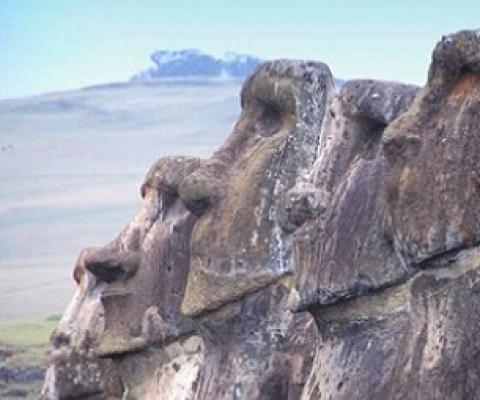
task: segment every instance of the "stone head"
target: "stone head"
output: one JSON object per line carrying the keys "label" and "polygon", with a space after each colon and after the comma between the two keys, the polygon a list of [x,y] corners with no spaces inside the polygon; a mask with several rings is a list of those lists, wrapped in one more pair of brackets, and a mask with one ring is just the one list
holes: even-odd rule
{"label": "stone head", "polygon": [[314,162],[319,142],[319,133],[324,114],[324,107],[333,87],[331,74],[327,66],[321,63],[280,60],[262,64],[245,83],[241,93],[241,114],[231,134],[220,148],[198,169],[186,178],[179,187],[180,197],[188,209],[198,217],[192,232],[189,276],[182,308],[185,315],[196,316],[219,309],[223,306],[278,281],[293,272],[289,260],[289,243],[282,225],[282,199],[287,190],[294,185],[297,176]]}
{"label": "stone head", "polygon": [[[103,391],[107,378],[123,385],[140,378],[131,376],[117,361],[140,352],[147,352],[151,348],[164,349],[179,338],[188,336],[193,330],[193,324],[188,318],[181,315],[180,308],[189,268],[189,237],[195,218],[178,199],[178,185],[184,177],[194,171],[200,164],[199,159],[186,157],[170,157],[160,159],[149,171],[141,188],[142,202],[139,210],[132,220],[114,241],[101,248],[89,248],[82,251],[76,263],[73,275],[80,287],[52,337],[53,345],[59,349],[53,365],[57,367],[49,372],[52,377],[65,370],[64,377],[49,384],[51,392],[70,389],[73,395],[99,393]],[[151,356],[158,368],[183,349],[164,352],[160,351]],[[79,383],[63,390],[60,384],[74,381]],[[84,371],[75,381],[69,370]],[[144,365],[147,369],[152,368],[152,364],[145,355]],[[73,367],[65,369],[64,364]],[[79,351],[82,357],[75,356]]]}
{"label": "stone head", "polygon": [[416,87],[397,83],[366,80],[348,81],[333,99],[328,108],[328,115],[322,134],[322,140],[318,158],[309,174],[288,194],[290,218],[296,225],[294,251],[296,273],[295,286],[290,295],[290,306],[295,310],[304,310],[330,305],[342,300],[352,298],[369,293],[402,280],[407,272],[398,261],[392,241],[384,183],[386,171],[386,162],[381,149],[382,136],[386,126],[408,108],[418,91]]}
{"label": "stone head", "polygon": [[120,396],[123,390],[120,380],[111,361],[99,358],[94,350],[98,346],[105,325],[104,310],[101,300],[101,296],[104,286],[91,274],[85,271],[84,264],[85,257],[90,250],[86,249],[80,253],[76,263],[74,277],[77,283],[77,289],[73,298],[51,336],[51,342],[54,349],[50,358],[41,398],[61,400],[74,399],[80,396],[92,398],[104,398],[110,396]]}
{"label": "stone head", "polygon": [[383,146],[390,169],[387,184],[388,198],[393,228],[393,238],[398,251],[407,263],[417,266],[428,265],[430,260],[478,244],[480,237],[480,174],[478,153],[480,145],[480,31],[464,31],[442,38],[433,51],[427,83],[417,98],[410,110],[389,126],[385,133]]}
{"label": "stone head", "polygon": [[160,159],[150,170],[141,188],[142,205],[133,219],[114,241],[105,247],[88,251],[84,258],[84,268],[96,278],[104,287],[101,298],[105,311],[105,326],[97,351],[98,355],[107,356],[117,355],[139,350],[149,345],[164,345],[180,336],[192,331],[193,327],[190,321],[181,315],[180,306],[187,278],[189,265],[189,239],[195,216],[188,212],[178,198],[178,187],[183,178],[201,165],[199,159],[184,157],[169,157]]}
{"label": "stone head", "polygon": [[[359,96],[352,96],[353,104],[342,105],[338,127],[354,125],[366,134],[357,147],[327,145],[314,169],[310,190],[296,192],[298,204],[322,204],[324,212],[309,220],[310,212],[300,212],[295,220],[305,222],[296,232],[295,252],[298,278],[290,300],[295,309],[308,309],[328,335],[319,347],[309,381],[305,387],[303,399],[333,398],[341,400],[355,398],[381,399],[392,398],[412,399],[475,398],[479,385],[478,353],[480,258],[479,240],[480,224],[478,164],[480,113],[480,31],[464,31],[442,38],[433,52],[427,83],[415,96],[409,96],[402,111],[374,130],[356,117],[352,119],[357,110],[379,122],[378,113],[374,111],[375,99],[382,99],[386,109],[398,103],[405,90],[389,85],[387,90],[356,91]],[[351,138],[352,128],[338,131],[329,127],[333,143],[344,136]],[[372,132],[377,132],[374,148],[369,144],[365,154],[365,145]],[[335,101],[341,105],[346,93],[350,89],[346,86]],[[337,165],[341,165],[337,173],[324,173]],[[366,88],[367,83],[347,83]]]}

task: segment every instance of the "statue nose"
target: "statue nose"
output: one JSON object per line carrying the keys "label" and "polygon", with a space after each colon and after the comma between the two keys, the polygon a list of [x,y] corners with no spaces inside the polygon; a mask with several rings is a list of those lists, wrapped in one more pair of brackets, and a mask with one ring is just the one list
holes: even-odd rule
{"label": "statue nose", "polygon": [[98,250],[94,250],[85,255],[84,260],[85,269],[92,273],[99,281],[109,283],[121,280],[127,280],[133,276],[138,268],[139,260],[139,255],[137,251],[123,252],[116,249],[104,248]]}
{"label": "statue nose", "polygon": [[50,338],[50,342],[56,350],[63,346],[68,346],[70,343],[70,335],[64,332],[55,330],[51,335]]}
{"label": "statue nose", "polygon": [[200,216],[217,203],[222,194],[224,185],[223,180],[220,176],[207,169],[200,169],[187,176],[182,182],[179,187],[179,197],[190,212],[195,215]]}
{"label": "statue nose", "polygon": [[292,232],[296,229],[304,224],[308,220],[317,218],[318,216],[326,211],[328,203],[322,191],[315,187],[309,184],[304,184],[304,185],[291,189],[286,195],[283,201],[283,211],[285,214],[282,223],[282,227],[288,232]]}

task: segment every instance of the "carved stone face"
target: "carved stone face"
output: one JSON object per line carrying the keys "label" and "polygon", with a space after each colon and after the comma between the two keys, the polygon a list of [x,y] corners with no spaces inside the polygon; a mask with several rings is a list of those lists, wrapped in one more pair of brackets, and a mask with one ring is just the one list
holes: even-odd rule
{"label": "carved stone face", "polygon": [[306,188],[299,189],[291,209],[296,210],[295,202],[301,204],[320,203],[323,213],[312,219],[292,215],[293,220],[308,221],[296,232],[295,253],[297,273],[296,287],[290,296],[293,309],[304,309],[331,304],[341,299],[351,298],[399,283],[429,264],[432,259],[474,245],[480,241],[480,191],[478,167],[478,127],[480,119],[480,36],[477,31],[466,31],[443,38],[434,51],[427,84],[420,93],[416,87],[385,82],[363,81],[349,81],[333,101],[324,133],[325,141]]}
{"label": "carved stone face", "polygon": [[177,187],[182,178],[199,166],[199,160],[182,157],[172,157],[159,160],[151,169],[142,187],[143,202],[137,214],[115,241],[103,248],[89,251],[84,260],[86,270],[93,274],[105,287],[101,296],[105,311],[105,328],[96,352],[103,356],[117,355],[139,350],[151,344],[164,345],[193,329],[191,322],[180,314],[180,307],[189,268],[189,238],[195,217],[184,208],[177,195]]}
{"label": "carved stone face", "polygon": [[433,53],[428,82],[426,86],[410,111],[397,120],[387,129],[384,141],[385,153],[390,166],[390,172],[387,186],[392,219],[394,239],[400,253],[410,263],[417,265],[427,264],[431,259],[480,243],[480,170],[479,166],[480,134],[480,31],[464,31],[457,34],[445,37],[437,45]]}
{"label": "carved stone face", "polygon": [[[57,349],[46,380],[44,394],[46,398],[65,398],[101,394],[111,394],[111,387],[121,391],[133,384],[137,393],[129,393],[132,398],[142,398],[142,390],[153,391],[150,380],[156,378],[152,371],[155,367],[169,385],[176,386],[174,377],[162,369],[174,356],[190,354],[188,361],[198,374],[200,362],[198,351],[202,343],[184,335],[193,331],[192,321],[180,314],[180,306],[187,278],[189,265],[189,237],[196,217],[188,212],[178,198],[178,186],[183,178],[201,165],[198,159],[183,157],[172,157],[159,160],[149,171],[141,190],[143,199],[142,205],[132,221],[113,242],[102,248],[82,250],[75,267],[74,276],[79,284],[79,289],[51,339]],[[173,344],[182,335],[182,343]],[[141,362],[135,356],[140,352]]]}
{"label": "carved stone face", "polygon": [[[381,140],[385,125],[408,108],[419,89],[413,86],[364,80],[347,82],[331,104],[318,159],[307,181],[290,192],[290,218],[300,225],[305,222],[296,232],[294,249],[296,272],[295,289],[291,292],[290,304],[293,309],[302,310],[332,304],[340,300],[356,297],[402,280],[407,272],[397,259],[392,242],[384,184],[387,163],[381,153]],[[317,207],[318,213],[308,210],[311,204]]]}
{"label": "carved stone face", "polygon": [[111,361],[99,358],[95,352],[95,348],[98,344],[104,328],[104,309],[100,298],[105,285],[98,282],[94,276],[89,273],[85,273],[84,264],[84,259],[89,250],[87,249],[80,253],[75,268],[75,278],[78,284],[77,291],[51,337],[51,341],[54,348],[50,360],[42,392],[42,399],[57,399],[61,400],[74,399],[80,396],[92,398],[104,398],[110,396],[120,396],[123,390],[120,380]]}
{"label": "carved stone face", "polygon": [[[342,150],[339,157],[349,156],[338,173],[314,182],[326,198],[324,218],[306,222],[298,231],[298,242],[295,248],[299,278],[291,300],[299,308],[307,308],[315,315],[318,325],[325,327],[325,339],[318,351],[302,399],[334,398],[339,400],[400,398],[404,399],[473,398],[478,391],[480,374],[477,357],[480,346],[478,316],[480,269],[480,186],[478,180],[480,140],[480,31],[465,31],[442,38],[434,51],[427,84],[418,94],[409,108],[383,130],[373,157],[366,157],[360,147],[352,154]],[[366,101],[372,105],[383,93],[358,90],[360,96],[351,98],[354,106]],[[334,167],[335,154],[325,153],[330,161]],[[318,177],[328,168],[318,168]]]}
{"label": "carved stone face", "polygon": [[282,218],[280,205],[284,194],[294,183],[300,172],[312,163],[316,155],[326,99],[332,87],[331,74],[325,64],[288,61],[278,61],[261,65],[244,85],[241,97],[242,113],[230,136],[220,149],[200,168],[184,180],[180,186],[180,197],[189,209],[199,217],[192,232],[190,272],[182,308],[184,314],[194,316],[218,309],[232,301],[277,281],[293,271],[288,263],[289,245],[281,225]]}

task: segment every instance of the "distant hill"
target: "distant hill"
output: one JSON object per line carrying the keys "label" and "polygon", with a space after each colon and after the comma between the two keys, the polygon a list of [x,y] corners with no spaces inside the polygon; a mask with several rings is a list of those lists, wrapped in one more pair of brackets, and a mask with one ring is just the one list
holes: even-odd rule
{"label": "distant hill", "polygon": [[[72,269],[79,251],[87,243],[94,246],[110,241],[135,213],[140,197],[139,184],[154,161],[163,156],[180,154],[207,157],[221,144],[229,133],[240,111],[239,94],[241,79],[220,80],[200,78],[105,84],[79,90],[0,101],[0,320],[29,318],[61,313],[74,288]],[[0,377],[0,399],[2,391]]]}
{"label": "distant hill", "polygon": [[[141,82],[148,83],[161,80],[166,78],[183,79],[190,80],[194,79],[200,82],[205,79],[214,78],[245,78],[253,72],[257,65],[265,60],[248,54],[238,54],[234,52],[227,52],[222,58],[218,58],[195,49],[186,49],[184,50],[159,50],[154,52],[150,57],[155,66],[140,72],[133,76],[130,80],[134,82]],[[334,78],[335,86],[339,89],[343,84],[345,80]]]}
{"label": "distant hill", "polygon": [[139,73],[132,77],[132,81],[147,81],[162,78],[179,78],[202,77],[210,78],[221,77],[226,77],[243,78],[249,75],[262,60],[260,58],[250,55],[231,52],[226,53],[223,58],[218,58],[195,49],[177,50],[176,51],[162,50],[155,51],[151,56],[151,60],[155,66]]}

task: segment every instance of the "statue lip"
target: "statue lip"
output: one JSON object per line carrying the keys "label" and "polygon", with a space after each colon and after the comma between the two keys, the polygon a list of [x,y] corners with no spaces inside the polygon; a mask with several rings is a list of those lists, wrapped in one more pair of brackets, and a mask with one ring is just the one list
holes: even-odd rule
{"label": "statue lip", "polygon": [[116,335],[111,331],[104,331],[101,335],[98,343],[94,349],[96,355],[101,358],[113,358],[135,353],[140,353],[144,351],[149,347],[162,349],[167,347],[174,343],[195,335],[197,332],[195,328],[190,327],[188,328],[178,329],[173,333],[160,340],[156,340],[148,339],[143,333],[139,336],[121,335]]}
{"label": "statue lip", "polygon": [[111,338],[108,336],[104,336],[100,341],[99,345],[95,348],[95,353],[98,357],[105,358],[120,356],[131,353],[135,353],[140,352],[146,349],[148,346],[147,340],[142,337],[130,337],[127,339],[119,337]]}
{"label": "statue lip", "polygon": [[441,267],[447,267],[454,263],[460,259],[466,254],[470,253],[471,251],[475,251],[480,248],[480,240],[472,243],[463,245],[459,245],[450,249],[447,249],[424,259],[417,263],[417,268],[422,269],[431,269]]}
{"label": "statue lip", "polygon": [[191,329],[184,332],[180,332],[176,335],[168,338],[165,341],[156,343],[149,343],[148,340],[141,336],[124,338],[120,337],[111,338],[107,336],[101,339],[99,344],[95,349],[95,354],[101,358],[112,358],[121,357],[129,354],[140,353],[151,347],[163,349],[175,343],[196,335],[197,333],[195,329]]}
{"label": "statue lip", "polygon": [[344,292],[334,297],[328,302],[317,302],[308,304],[302,301],[296,290],[291,290],[288,304],[290,309],[295,312],[308,310],[314,315],[318,324],[343,321],[379,319],[403,309],[410,299],[409,292],[411,286],[417,278],[426,277],[433,277],[438,280],[444,277],[454,278],[460,276],[470,270],[478,267],[480,258],[480,242],[470,245],[462,246],[436,254],[415,265],[403,278],[361,293]]}

